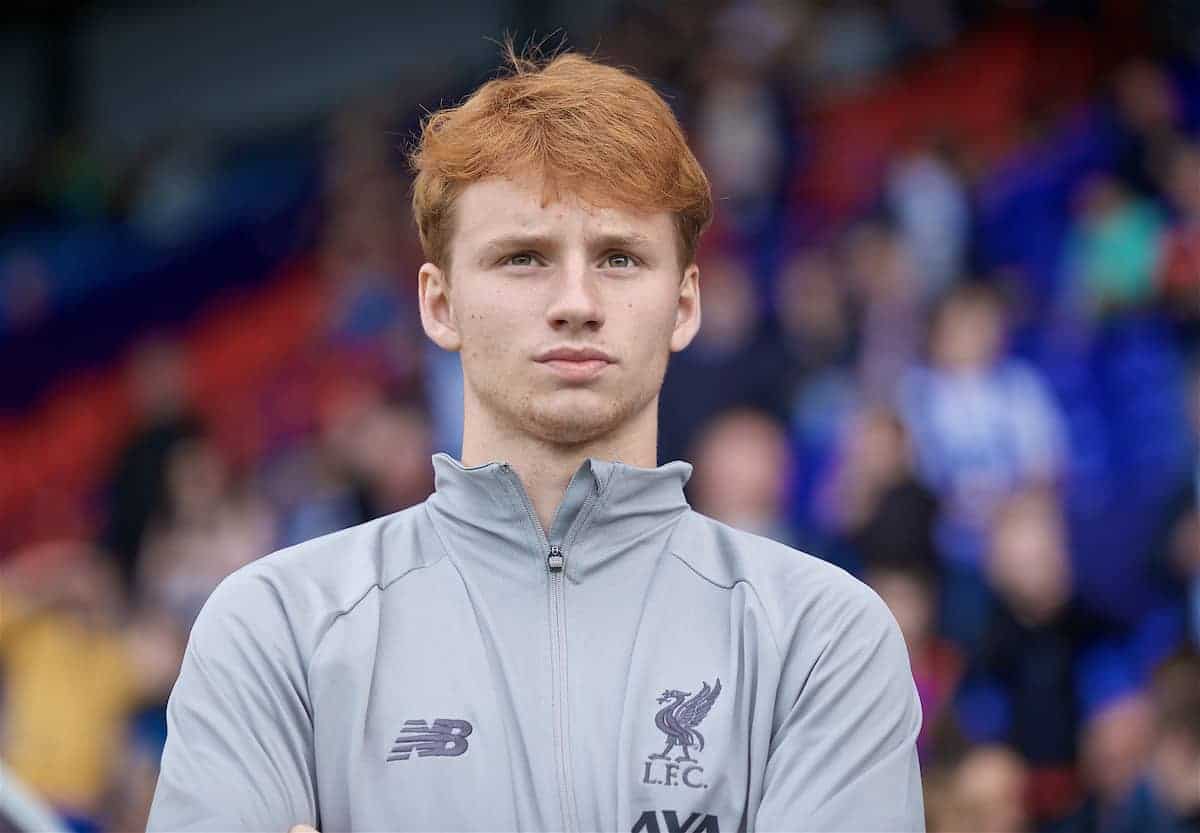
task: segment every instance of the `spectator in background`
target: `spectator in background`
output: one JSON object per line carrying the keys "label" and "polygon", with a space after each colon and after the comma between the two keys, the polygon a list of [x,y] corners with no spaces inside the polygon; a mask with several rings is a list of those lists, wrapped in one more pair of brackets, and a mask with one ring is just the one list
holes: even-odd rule
{"label": "spectator in background", "polygon": [[1082,806],[1065,819],[1051,826],[1052,833],[1084,833],[1113,830],[1124,805],[1142,774],[1147,763],[1151,733],[1152,710],[1148,699],[1141,691],[1131,691],[1098,704],[1084,719],[1080,739],[1080,773],[1085,796]]}
{"label": "spectator in background", "polygon": [[1193,348],[1200,348],[1200,142],[1193,141],[1178,145],[1167,167],[1166,191],[1175,214],[1175,220],[1165,239],[1158,274],[1158,287],[1162,303],[1171,317],[1175,319],[1187,344]]}
{"label": "spectator in background", "polygon": [[180,347],[167,339],[149,339],[134,352],[127,370],[135,426],[129,439],[118,455],[109,478],[108,492],[109,500],[108,524],[103,536],[105,552],[115,558],[126,594],[131,596],[136,591],[138,560],[147,528],[152,518],[165,510],[167,459],[178,444],[200,434],[200,423],[192,406],[187,362]]}
{"label": "spectator in background", "polygon": [[783,359],[776,340],[761,325],[756,288],[746,261],[730,253],[713,253],[700,257],[704,279],[704,322],[696,338],[687,349],[671,357],[660,398],[660,460],[683,459],[698,432],[715,414],[739,406],[754,407],[775,415],[783,413]]}
{"label": "spectator in background", "polygon": [[1112,80],[1111,101],[1117,144],[1116,175],[1141,197],[1160,197],[1161,167],[1170,148],[1178,139],[1178,130],[1182,109],[1179,95],[1166,71],[1152,59],[1138,58],[1129,61],[1117,69]]}
{"label": "spectator in background", "polygon": [[782,184],[787,182],[788,140],[787,105],[771,82],[771,60],[786,43],[788,22],[785,5],[740,2],[731,3],[711,18],[715,35],[708,43],[705,61],[693,67],[701,82],[692,121],[698,156],[709,176],[713,191],[728,208],[726,215],[750,240],[762,231],[780,197]]}
{"label": "spectator in background", "polygon": [[936,533],[938,550],[945,562],[943,620],[948,635],[971,652],[978,646],[988,618],[989,596],[982,573],[982,559],[994,510],[1009,496],[1026,487],[1056,483],[1062,475],[1066,453],[1065,431],[1059,409],[1039,372],[1021,361],[1005,357],[1005,306],[996,291],[987,285],[965,284],[952,289],[934,313],[931,328],[928,365],[915,367],[907,373],[898,392],[902,418],[913,439],[920,477],[942,501]]}
{"label": "spectator in background", "polygon": [[318,441],[301,444],[264,463],[262,473],[264,492],[279,512],[280,522],[279,545],[285,547],[365,521],[367,510],[364,495],[345,465],[330,446],[326,438],[322,437]]}
{"label": "spectator in background", "polygon": [[721,205],[719,223],[728,223],[756,255],[768,244],[785,202],[798,137],[792,116],[796,104],[791,99],[791,90],[780,84],[775,68],[799,24],[790,4],[752,1],[730,2],[704,17],[710,29],[703,47],[704,61],[693,61],[690,70],[698,85],[689,115],[697,153]]}
{"label": "spectator in background", "polygon": [[[1200,720],[1197,716],[1200,703],[1193,703],[1190,711],[1171,712],[1160,716],[1156,730],[1151,770],[1146,793],[1135,795],[1131,814],[1134,820],[1126,829],[1132,832],[1153,829],[1194,833],[1200,829],[1200,800],[1196,786],[1196,773],[1200,768]],[[1139,806],[1137,799],[1144,794],[1150,800]]]}
{"label": "spectator in background", "polygon": [[110,831],[142,831],[146,829],[154,791],[157,782],[163,745],[132,742],[126,745],[116,766],[117,774],[110,801],[104,813],[104,829]]}
{"label": "spectator in background", "polygon": [[928,833],[961,833],[969,829],[970,817],[955,792],[953,780],[948,772],[932,771],[923,768],[920,776],[925,794],[925,828]]}
{"label": "spectator in background", "polygon": [[899,561],[884,561],[871,564],[865,574],[867,582],[882,598],[896,618],[908,648],[912,671],[922,706],[923,722],[917,745],[923,763],[927,763],[932,752],[935,730],[948,715],[964,669],[962,658],[951,644],[937,636],[936,627],[937,609],[937,584],[933,574],[920,566]]}
{"label": "spectator in background", "polygon": [[1046,490],[1028,490],[1009,499],[995,517],[987,566],[989,578],[999,600],[971,677],[996,686],[1007,706],[1008,726],[1002,733],[1032,766],[1032,809],[1040,820],[1059,817],[1076,805],[1080,794],[1073,769],[1080,715],[1076,692],[1076,676],[1081,652],[1100,638],[1115,631],[1111,624],[1080,604],[1073,594],[1073,580],[1064,520],[1054,495]]}
{"label": "spectator in background", "polygon": [[[673,93],[682,87],[695,62],[694,45],[707,35],[708,21],[706,14],[698,13],[695,6],[633,2],[624,7],[625,11],[610,23],[607,37],[599,40],[596,53],[607,63],[618,66],[637,66],[646,78],[655,79],[657,85]],[[706,1],[703,7],[709,10],[714,4]]]}
{"label": "spectator in background", "polygon": [[869,408],[857,414],[844,434],[842,458],[835,470],[824,501],[832,526],[852,547],[864,567],[869,570],[878,566],[916,569],[935,578],[941,566],[934,542],[934,527],[938,512],[938,502],[934,494],[916,479],[909,437],[902,422],[894,412],[880,408]]}
{"label": "spectator in background", "polygon": [[803,383],[833,367],[849,365],[853,359],[855,349],[856,325],[845,279],[833,254],[828,247],[818,246],[797,251],[786,259],[776,284],[777,295],[774,305],[788,367],[794,370],[788,395],[789,401]]}
{"label": "spectator in background", "polygon": [[1178,510],[1167,527],[1167,535],[1164,542],[1168,559],[1179,580],[1179,592],[1183,605],[1187,637],[1193,646],[1200,648],[1200,513],[1193,499],[1177,503]]}
{"label": "spectator in background", "polygon": [[276,522],[273,508],[245,481],[234,478],[220,450],[204,435],[175,444],[167,458],[164,491],[166,499],[162,511],[150,521],[139,563],[139,574],[144,596],[174,615],[183,627],[189,629],[205,600],[221,580],[231,572],[275,548]]}
{"label": "spectator in background", "polygon": [[324,193],[331,196],[348,195],[374,177],[389,172],[394,161],[395,150],[388,138],[396,104],[391,95],[374,95],[367,94],[354,97],[331,116],[325,125],[326,130],[322,172]]}
{"label": "spectator in background", "polygon": [[1200,655],[1192,651],[1179,654],[1162,664],[1156,672],[1151,687],[1154,715],[1148,768],[1111,829],[1120,833],[1140,833],[1146,831],[1169,833],[1195,833],[1200,830],[1200,692]]}
{"label": "spectator in background", "polygon": [[911,252],[923,301],[928,302],[945,293],[965,270],[971,222],[970,200],[966,186],[957,172],[953,146],[944,138],[936,137],[919,144],[900,154],[893,162],[885,183],[886,202],[907,248]]}
{"label": "spectator in background", "polygon": [[950,770],[943,768],[927,768],[922,763],[922,776],[927,833],[961,833],[969,829],[966,811],[955,792]]}
{"label": "spectator in background", "polygon": [[1155,562],[1153,566],[1163,581],[1165,593],[1181,611],[1187,639],[1194,648],[1200,650],[1200,360],[1191,368],[1187,391],[1187,404],[1193,436],[1193,465],[1186,473],[1166,504],[1159,530],[1151,549]]}
{"label": "spectator in background", "polygon": [[790,452],[783,426],[773,417],[760,411],[737,409],[718,415],[702,430],[688,459],[694,460],[695,470],[689,490],[691,500],[697,510],[727,524],[774,539],[790,546],[798,546],[797,536],[788,523],[786,488],[790,478]]}
{"label": "spectator in background", "polygon": [[422,501],[433,491],[433,474],[429,463],[432,452],[431,426],[423,408],[411,403],[381,400],[366,403],[358,410],[348,412],[343,419],[331,427],[330,442],[337,455],[345,464],[360,489],[364,521],[397,511]]}
{"label": "spectator in background", "polygon": [[321,249],[321,269],[328,293],[328,335],[331,348],[348,363],[346,370],[361,378],[371,378],[398,395],[411,395],[419,388],[422,345],[413,298],[416,287],[406,277],[423,259],[410,233],[411,218],[406,196],[407,184],[398,172],[388,139],[386,102],[367,100],[350,105],[332,121],[325,170],[329,214]]}
{"label": "spectator in background", "polygon": [[0,575],[0,667],[4,678],[3,744],[0,755],[24,782],[54,806],[76,831],[103,830],[111,791],[118,773],[129,720],[139,705],[164,703],[180,666],[185,631],[149,608],[125,609],[118,574],[109,559],[84,542],[61,542],[37,546],[21,554]]}
{"label": "spectator in background", "polygon": [[891,27],[881,5],[864,0],[834,0],[820,5],[814,22],[815,35],[804,71],[805,80],[814,94],[823,98],[851,93],[862,88],[889,67],[899,54],[898,33]]}
{"label": "spectator in background", "polygon": [[775,311],[784,366],[781,388],[784,402],[791,411],[791,419],[804,443],[824,447],[832,444],[857,396],[850,371],[857,349],[857,313],[838,260],[828,247],[820,246],[794,252],[784,263],[776,287]]}
{"label": "spectator in background", "polygon": [[389,172],[371,180],[352,194],[336,196],[322,252],[322,270],[331,290],[330,333],[335,342],[349,350],[364,350],[383,337],[406,315],[411,315],[408,292],[400,293],[408,284],[399,277],[404,264],[400,255],[402,237],[392,218],[404,214],[404,187],[395,174]]}
{"label": "spectator in background", "polygon": [[331,401],[324,416],[321,436],[315,441],[292,451],[267,469],[267,491],[280,511],[281,545],[287,546],[382,516],[424,500],[433,490],[429,460],[433,452],[430,421],[424,409],[414,404],[389,401],[377,388],[349,385]]}
{"label": "spectator in background", "polygon": [[1076,317],[1089,321],[1146,307],[1154,296],[1164,223],[1161,213],[1155,204],[1146,199],[1135,196],[1123,182],[1115,176],[1099,173],[1086,180],[1077,193],[1078,215],[1066,243],[1063,303]]}
{"label": "spectator in background", "polygon": [[1195,833],[1200,830],[1200,681],[1200,656],[1193,651],[1178,653],[1158,667],[1151,682],[1152,724],[1144,740],[1148,745],[1145,768],[1129,796],[1098,826],[1089,828],[1104,833],[1140,833],[1146,831],[1165,833]]}
{"label": "spectator in background", "polygon": [[886,225],[865,222],[844,237],[845,274],[861,312],[856,375],[861,398],[868,402],[894,402],[897,383],[903,373],[917,359],[923,315],[923,288],[911,251],[902,236]]}
{"label": "spectator in background", "polygon": [[858,407],[859,393],[852,370],[858,347],[858,313],[839,258],[830,246],[818,245],[794,251],[786,258],[775,287],[774,312],[784,370],[778,384],[795,442],[802,480],[794,484],[795,513],[801,525],[823,529],[824,534],[836,535],[836,525],[822,515],[823,507],[815,506],[811,491],[829,470],[846,424]]}
{"label": "spectator in background", "polygon": [[950,820],[954,826],[938,826],[943,831],[971,831],[975,833],[1023,833],[1032,829],[1031,819],[1027,810],[1025,798],[1028,787],[1029,774],[1025,762],[1013,749],[998,745],[982,745],[969,751],[954,771],[950,781],[951,801],[955,813]]}

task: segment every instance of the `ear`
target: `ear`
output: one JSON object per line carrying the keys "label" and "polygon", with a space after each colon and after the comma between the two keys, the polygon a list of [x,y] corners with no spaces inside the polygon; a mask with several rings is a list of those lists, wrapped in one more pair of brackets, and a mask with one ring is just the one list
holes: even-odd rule
{"label": "ear", "polygon": [[698,331],[701,323],[701,305],[699,283],[699,268],[694,262],[685,270],[679,290],[679,296],[675,326],[670,341],[671,352],[679,352],[689,345]]}
{"label": "ear", "polygon": [[461,350],[461,338],[455,322],[447,273],[435,264],[427,262],[420,267],[418,287],[421,322],[425,333],[438,346],[448,351],[455,352]]}

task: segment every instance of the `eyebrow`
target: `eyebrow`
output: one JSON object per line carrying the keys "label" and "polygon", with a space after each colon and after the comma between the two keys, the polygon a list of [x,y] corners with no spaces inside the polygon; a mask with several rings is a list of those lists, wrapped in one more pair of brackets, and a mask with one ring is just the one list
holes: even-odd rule
{"label": "eyebrow", "polygon": [[503,235],[502,236],[489,241],[485,245],[482,250],[484,256],[498,255],[504,252],[525,249],[535,249],[544,250],[556,248],[557,244],[551,236],[538,234],[517,234]]}
{"label": "eyebrow", "polygon": [[[523,234],[519,233],[501,236],[487,242],[482,250],[485,257],[503,252],[522,249],[554,250],[559,245],[553,236],[542,234]],[[589,244],[596,248],[604,249],[645,247],[651,244],[650,238],[638,232],[628,232],[624,233],[605,233],[589,239]]]}
{"label": "eyebrow", "polygon": [[596,247],[605,249],[616,248],[633,248],[650,245],[651,241],[647,236],[637,232],[629,232],[625,233],[615,233],[603,234],[591,240]]}

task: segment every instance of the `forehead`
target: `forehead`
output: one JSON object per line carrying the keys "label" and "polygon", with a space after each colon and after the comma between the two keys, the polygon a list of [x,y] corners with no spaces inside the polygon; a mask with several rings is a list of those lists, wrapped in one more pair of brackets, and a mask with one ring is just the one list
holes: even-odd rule
{"label": "forehead", "polygon": [[642,212],[619,206],[598,206],[569,191],[561,191],[553,201],[546,201],[543,181],[539,178],[506,178],[492,177],[475,182],[464,188],[455,201],[455,246],[475,248],[499,237],[521,234],[545,236],[623,236],[644,238],[648,245],[674,246],[675,226],[672,213],[666,211]]}

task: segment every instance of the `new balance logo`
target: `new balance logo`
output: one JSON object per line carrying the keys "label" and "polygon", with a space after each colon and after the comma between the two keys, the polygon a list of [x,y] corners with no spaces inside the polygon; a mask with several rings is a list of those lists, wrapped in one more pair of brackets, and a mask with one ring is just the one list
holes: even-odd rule
{"label": "new balance logo", "polygon": [[472,725],[465,720],[449,719],[436,719],[431,727],[423,720],[406,720],[401,735],[397,738],[386,761],[408,760],[414,751],[419,757],[440,756],[460,756],[468,749],[467,737],[474,731]]}
{"label": "new balance logo", "polygon": [[[663,810],[663,811],[644,811],[633,827],[631,833],[720,833],[718,819],[716,815],[693,812],[684,820],[680,820],[676,811]],[[658,818],[661,814],[663,824],[661,826]]]}

